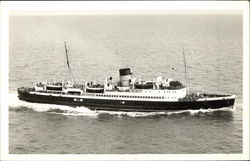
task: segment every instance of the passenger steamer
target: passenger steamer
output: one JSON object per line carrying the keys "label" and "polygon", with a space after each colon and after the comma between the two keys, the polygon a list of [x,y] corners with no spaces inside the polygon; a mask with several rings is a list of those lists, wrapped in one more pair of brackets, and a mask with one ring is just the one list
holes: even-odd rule
{"label": "passenger steamer", "polygon": [[[32,87],[22,87],[18,88],[18,96],[20,100],[31,102],[51,104],[65,105],[74,106],[72,107],[83,106],[93,110],[102,110],[125,111],[156,111],[175,110],[198,109],[213,109],[225,107],[232,108],[235,101],[235,95],[203,94],[196,93],[191,95],[183,84],[176,80],[159,77],[151,81],[145,81],[137,80],[132,75],[130,68],[119,69],[119,81],[113,82],[112,76],[106,80],[104,84],[97,84],[92,82],[83,84],[74,84],[74,81],[58,82],[51,83],[47,82],[42,82],[34,84]],[[69,70],[71,71],[68,60],[66,45],[65,44],[66,57]]]}

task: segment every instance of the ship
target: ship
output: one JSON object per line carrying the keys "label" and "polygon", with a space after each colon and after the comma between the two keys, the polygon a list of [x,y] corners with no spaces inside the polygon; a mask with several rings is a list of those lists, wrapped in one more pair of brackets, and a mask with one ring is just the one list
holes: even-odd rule
{"label": "ship", "polygon": [[[48,81],[35,83],[30,87],[18,87],[17,91],[19,99],[25,101],[29,102],[50,104],[65,105],[73,107],[85,107],[91,110],[125,111],[140,111],[144,112],[161,111],[188,110],[229,108],[233,108],[236,96],[233,94],[221,94],[199,93],[190,93],[187,87],[187,78],[186,81],[186,85],[177,80],[170,78],[159,76],[151,80],[137,80],[133,75],[130,68],[119,69],[119,77],[118,81],[114,81],[112,77],[105,78],[104,83],[100,84],[95,82],[85,82],[85,84],[76,84],[73,78],[69,81]],[[65,48],[68,68],[71,74],[72,72],[69,64],[68,51],[65,43]],[[185,65],[185,72],[186,70],[186,62]]]}

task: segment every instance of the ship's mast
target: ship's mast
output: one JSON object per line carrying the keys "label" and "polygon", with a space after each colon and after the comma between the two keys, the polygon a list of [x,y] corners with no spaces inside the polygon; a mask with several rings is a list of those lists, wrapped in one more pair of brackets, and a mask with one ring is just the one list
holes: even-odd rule
{"label": "ship's mast", "polygon": [[72,78],[73,82],[74,85],[74,81],[75,82],[73,73],[69,63],[68,52],[68,50],[66,46],[66,42],[64,42],[65,51],[67,64],[68,68],[69,74]]}
{"label": "ship's mast", "polygon": [[185,71],[185,75],[187,90],[188,95],[189,93],[189,86],[188,75],[188,71],[186,63],[187,65],[186,60],[186,58],[184,50],[184,44],[183,46],[183,56]]}

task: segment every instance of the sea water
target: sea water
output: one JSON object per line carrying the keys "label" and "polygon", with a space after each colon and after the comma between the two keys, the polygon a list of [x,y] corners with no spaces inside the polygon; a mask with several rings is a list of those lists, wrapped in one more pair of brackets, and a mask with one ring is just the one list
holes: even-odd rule
{"label": "sea water", "polygon": [[[14,154],[92,154],[96,153],[119,154],[174,154],[203,153],[207,154],[216,153],[242,153],[242,147],[242,89],[242,79],[243,75],[242,66],[242,15],[238,14],[180,15],[92,15],[70,16],[10,16],[9,88],[9,153]],[[83,106],[75,108],[67,106],[32,103],[18,100],[16,89],[20,86],[28,86],[37,81],[44,81],[51,78],[55,78],[60,80],[68,77],[64,45],[65,41],[69,52],[70,65],[73,71],[76,82],[83,83],[87,81],[104,82],[105,78],[112,76],[114,80],[118,80],[118,69],[130,66],[134,76],[143,80],[151,80],[159,75],[166,77],[174,77],[185,84],[185,72],[183,60],[183,48],[186,56],[188,71],[190,91],[202,93],[236,93],[236,101],[233,109],[224,108],[217,110],[193,110],[154,112],[146,112],[92,111]]]}

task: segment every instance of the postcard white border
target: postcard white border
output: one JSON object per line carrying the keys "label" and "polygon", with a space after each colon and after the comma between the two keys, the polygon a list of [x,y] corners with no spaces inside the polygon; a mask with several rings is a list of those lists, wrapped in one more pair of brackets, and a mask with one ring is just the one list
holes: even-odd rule
{"label": "postcard white border", "polygon": [[[67,1],[57,2],[59,1],[47,2],[19,2],[21,1],[13,2],[5,2],[1,2],[1,83],[1,156],[1,160],[198,160],[242,160],[249,159],[249,2],[245,1],[238,2],[232,1],[228,2],[208,1],[203,2],[187,1],[176,2],[174,1],[170,2],[162,1],[139,1],[135,2],[129,1],[128,2],[124,1],[98,1],[80,2],[76,1],[71,2]],[[186,11],[193,12],[198,10],[203,12],[210,11],[222,12],[226,10],[235,11],[235,12],[242,11],[243,13],[243,83],[243,153],[241,154],[159,154],[128,154],[97,154],[73,155],[69,154],[57,155],[25,155],[9,154],[8,137],[8,97],[8,69],[9,37],[9,14],[63,14],[67,13],[76,14],[91,14],[96,13],[111,14],[115,12],[126,13],[131,13],[139,11],[143,11],[143,13],[151,14],[153,12],[163,13],[166,11],[174,13],[178,10],[184,10],[180,13],[184,15]]]}

